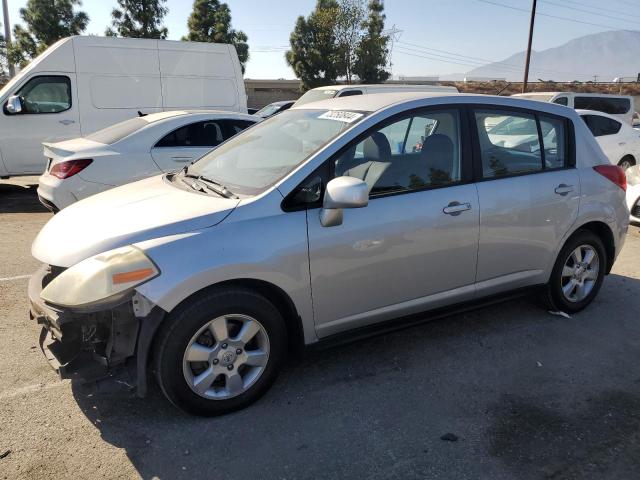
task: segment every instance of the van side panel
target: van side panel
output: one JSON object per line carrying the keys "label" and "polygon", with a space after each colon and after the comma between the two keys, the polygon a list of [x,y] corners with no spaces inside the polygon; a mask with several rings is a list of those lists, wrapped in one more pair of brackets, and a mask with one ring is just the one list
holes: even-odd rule
{"label": "van side panel", "polygon": [[241,110],[241,100],[238,85],[243,85],[242,77],[237,74],[234,64],[237,59],[231,53],[227,45],[207,43],[171,42],[159,42],[159,53],[163,103],[165,109],[198,108],[237,111]]}
{"label": "van side panel", "polygon": [[138,111],[149,113],[162,111],[162,98],[159,74],[158,41],[147,39],[122,39],[98,37],[75,37],[74,41],[82,135],[86,135],[107,126],[136,116]]}

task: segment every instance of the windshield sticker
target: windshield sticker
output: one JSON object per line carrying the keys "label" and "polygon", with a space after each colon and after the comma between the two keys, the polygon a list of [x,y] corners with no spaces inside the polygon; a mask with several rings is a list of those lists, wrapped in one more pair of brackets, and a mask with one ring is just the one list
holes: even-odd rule
{"label": "windshield sticker", "polygon": [[320,119],[326,119],[340,121],[346,123],[352,123],[357,120],[363,116],[363,114],[354,112],[344,111],[328,111],[318,117]]}

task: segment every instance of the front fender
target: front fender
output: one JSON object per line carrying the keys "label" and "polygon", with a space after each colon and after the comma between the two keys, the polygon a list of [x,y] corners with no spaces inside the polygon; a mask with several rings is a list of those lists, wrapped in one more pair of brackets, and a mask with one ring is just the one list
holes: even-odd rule
{"label": "front fender", "polygon": [[280,288],[289,296],[302,320],[306,344],[316,340],[311,301],[306,222],[306,211],[285,213],[281,212],[269,217],[233,220],[233,216],[217,226],[185,234],[151,240],[136,244],[154,261],[161,271],[159,276],[137,288],[138,292],[168,313],[190,296],[212,285],[236,279],[248,279],[264,281]]}

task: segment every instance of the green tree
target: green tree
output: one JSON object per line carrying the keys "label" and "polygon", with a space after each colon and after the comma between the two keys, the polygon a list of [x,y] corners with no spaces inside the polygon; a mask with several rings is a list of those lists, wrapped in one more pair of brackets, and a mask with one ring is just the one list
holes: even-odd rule
{"label": "green tree", "polygon": [[336,0],[318,0],[315,9],[307,18],[299,15],[294,29],[290,36],[290,43],[291,49],[286,52],[285,57],[288,64],[294,71],[296,75],[301,81],[303,90],[334,83],[343,70],[340,60],[340,54],[335,37],[335,26],[339,10],[339,6]]}
{"label": "green tree", "polygon": [[385,81],[390,77],[390,73],[386,69],[388,54],[388,46],[389,36],[383,35],[385,16],[383,12],[384,8],[381,0],[370,0],[368,7],[369,12],[368,17],[364,24],[366,32],[360,41],[355,53],[356,59],[353,70],[363,83],[381,83]]}
{"label": "green tree", "polygon": [[245,67],[249,57],[249,47],[247,43],[248,37],[244,32],[235,30],[231,28],[231,14],[228,5],[217,0],[195,0],[193,4],[193,10],[188,20],[188,35],[183,40],[202,42],[234,44],[244,74]]}
{"label": "green tree", "polygon": [[[0,33],[0,84],[4,84],[7,77],[8,71],[8,58],[5,40],[4,36]],[[0,28],[3,26],[0,22]]]}
{"label": "green tree", "polygon": [[167,0],[117,0],[119,8],[112,9],[112,28],[107,28],[105,34],[108,36],[116,36],[138,38],[166,39],[169,30],[163,26],[163,19],[169,9],[164,5]]}
{"label": "green tree", "polygon": [[364,0],[339,0],[339,4],[338,13],[334,30],[335,38],[340,57],[340,64],[344,70],[343,74],[346,78],[346,83],[350,84],[352,81],[354,64],[357,60],[356,51],[359,44],[364,34],[363,24],[365,17],[365,5]]}
{"label": "green tree", "polygon": [[24,65],[52,44],[61,39],[69,36],[81,34],[86,28],[89,21],[88,15],[83,11],[74,12],[74,6],[82,6],[81,0],[28,0],[25,8],[20,8],[20,15],[26,27],[16,25],[13,30],[14,38],[9,55],[12,63]]}

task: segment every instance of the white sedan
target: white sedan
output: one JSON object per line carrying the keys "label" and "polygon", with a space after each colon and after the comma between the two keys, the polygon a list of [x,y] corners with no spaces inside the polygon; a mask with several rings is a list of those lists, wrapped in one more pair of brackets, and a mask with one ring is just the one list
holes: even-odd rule
{"label": "white sedan", "polygon": [[593,134],[607,157],[612,164],[620,166],[625,170],[637,164],[640,159],[640,132],[612,115],[596,111],[578,109],[577,111]]}
{"label": "white sedan", "polygon": [[39,179],[38,197],[46,207],[55,212],[79,200],[114,187],[164,172],[175,171],[196,160],[230,137],[261,120],[254,115],[216,111],[172,111],[151,114],[130,119],[83,137],[56,143],[44,143],[44,154],[47,159],[46,170]]}

